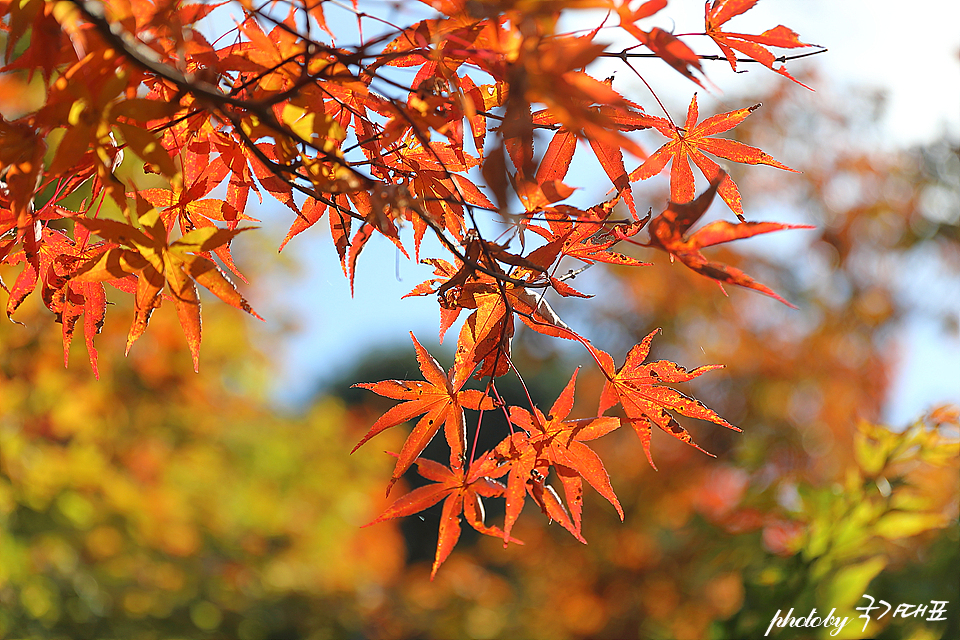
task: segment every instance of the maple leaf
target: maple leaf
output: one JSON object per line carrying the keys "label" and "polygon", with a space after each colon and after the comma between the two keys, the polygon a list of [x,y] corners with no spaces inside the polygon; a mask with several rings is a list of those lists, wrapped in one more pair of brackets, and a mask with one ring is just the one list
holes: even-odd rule
{"label": "maple leaf", "polygon": [[[577,136],[573,131],[560,127],[552,138],[540,162],[535,179],[536,184],[544,185],[553,182],[560,184],[569,169],[576,148]],[[625,167],[621,145],[593,137],[586,137],[591,149],[619,194],[623,197],[632,215],[636,216],[636,207]],[[640,106],[624,98],[622,105],[601,105],[595,109],[600,115],[606,118],[611,128],[621,131],[636,131],[650,128],[647,115]],[[540,125],[557,125],[557,121],[548,110],[541,110],[532,115],[533,123]],[[605,86],[612,87],[612,77],[602,81]],[[534,210],[524,201],[527,211]],[[548,202],[554,202],[564,198],[553,198]],[[523,194],[518,192],[523,202]]]}
{"label": "maple leaf", "polygon": [[[0,286],[10,294],[6,307],[6,313],[9,319],[28,296],[35,290],[38,280],[45,271],[51,260],[55,259],[61,251],[71,252],[58,242],[60,235],[49,233],[43,222],[73,217],[75,213],[57,204],[67,191],[72,181],[59,181],[55,195],[37,211],[28,200],[25,207],[19,207],[18,194],[12,193],[11,183],[22,182],[23,174],[11,176],[17,172],[11,166],[6,173],[6,184],[0,183],[0,263],[9,264],[24,262],[24,266],[10,290],[0,277]],[[0,171],[5,168],[0,153]],[[0,139],[4,132],[0,122]],[[33,184],[36,189],[36,176]]]}
{"label": "maple leaf", "polygon": [[712,222],[685,238],[688,229],[695,224],[709,207],[723,179],[722,173],[704,193],[691,203],[670,203],[665,211],[653,219],[649,225],[650,240],[649,246],[664,250],[691,269],[722,284],[727,283],[755,290],[774,298],[792,308],[796,308],[768,287],[754,280],[739,269],[720,263],[708,261],[700,252],[701,248],[784,229],[812,229],[816,227],[805,225],[795,225],[767,222],[744,222],[736,224],[721,220]]}
{"label": "maple leaf", "polygon": [[[146,329],[153,310],[161,305],[161,291],[167,286],[174,300],[179,320],[191,351],[195,371],[198,370],[199,348],[201,339],[200,302],[195,283],[199,283],[225,302],[262,320],[219,269],[215,263],[202,255],[228,242],[239,233],[250,228],[232,230],[209,227],[195,229],[170,244],[167,239],[168,232],[157,209],[152,207],[140,214],[141,228],[111,220],[77,218],[80,224],[108,241],[121,245],[107,250],[98,257],[81,264],[71,280],[78,283],[119,279],[129,274],[137,274],[134,320],[127,338],[126,353]],[[138,199],[138,209],[147,209],[146,201]]]}
{"label": "maple leaf", "polygon": [[560,255],[573,257],[587,264],[598,262],[628,266],[649,266],[650,263],[641,262],[631,257],[610,250],[616,243],[639,232],[649,218],[637,222],[612,224],[608,219],[617,203],[617,199],[591,207],[587,212],[572,207],[561,205],[545,210],[543,214],[549,226],[549,230],[537,225],[528,227],[550,243],[561,241]]}
{"label": "maple leaf", "polygon": [[[323,215],[327,208],[327,203],[319,201],[312,197],[308,197],[304,203],[297,217],[292,224],[287,234],[279,247],[278,252],[282,251],[288,242],[294,237],[317,223]],[[331,225],[333,220],[335,216],[331,216]]]}
{"label": "maple leaf", "polygon": [[404,443],[387,489],[387,496],[396,482],[411,465],[443,425],[446,439],[451,451],[451,467],[460,468],[465,458],[465,438],[464,407],[476,410],[494,408],[492,400],[479,390],[462,389],[470,373],[456,367],[446,374],[438,363],[417,340],[411,331],[420,369],[425,381],[411,381],[389,380],[373,383],[357,383],[352,386],[370,390],[382,396],[403,401],[382,415],[353,449],[352,453],[369,440],[383,431],[407,421],[416,416],[423,415]]}
{"label": "maple leaf", "polygon": [[702,69],[699,58],[689,47],[675,36],[657,27],[648,32],[643,30],[636,26],[635,22],[653,15],[663,9],[667,5],[667,0],[648,0],[632,11],[629,9],[628,2],[624,2],[617,7],[617,11],[620,18],[620,26],[672,67],[690,80],[701,86],[701,82],[693,74],[694,70],[702,74]]}
{"label": "maple leaf", "polygon": [[[102,282],[77,282],[70,279],[77,266],[111,246],[108,242],[88,245],[89,231],[78,225],[74,231],[76,237],[73,241],[60,231],[48,228],[44,229],[44,246],[41,250],[41,263],[44,267],[42,297],[47,307],[56,314],[57,321],[62,325],[62,337],[65,368],[69,362],[69,349],[79,317],[84,316],[83,330],[90,364],[95,377],[99,380],[98,353],[93,340],[103,326],[107,301]],[[124,282],[116,280],[110,281],[115,287],[130,290],[132,276],[127,276]]]}
{"label": "maple leaf", "polygon": [[[573,339],[581,339],[562,322],[542,296],[529,291],[522,283],[537,284],[548,280],[565,295],[582,295],[547,274],[548,268],[557,258],[560,243],[556,242],[540,247],[525,257],[507,251],[506,247],[481,239],[471,232],[468,236],[464,254],[465,261],[456,269],[446,261],[424,261],[435,266],[435,274],[446,278],[433,278],[416,287],[409,295],[423,295],[436,292],[441,306],[441,338],[463,309],[474,309],[460,331],[455,368],[466,370],[468,375],[479,365],[474,377],[478,379],[490,374],[503,375],[509,368],[510,341],[514,332],[513,313],[518,314],[527,325],[541,333]],[[519,267],[508,277],[501,264]],[[498,274],[507,281],[502,282],[491,274]]]}
{"label": "maple leaf", "polygon": [[[11,2],[5,4],[4,10],[9,14],[9,33],[5,49],[4,59],[7,63],[0,70],[4,74],[19,69],[27,70],[29,81],[37,69],[41,69],[45,82],[49,84],[55,68],[76,60],[76,54],[72,48],[64,45],[68,29],[63,23],[67,22],[61,13],[59,22],[56,16],[54,7],[46,3],[36,2]],[[15,46],[27,30],[29,34],[29,46],[14,59]]]}
{"label": "maple leaf", "polygon": [[[160,217],[169,228],[175,220],[178,224],[182,233],[187,233],[194,228],[217,228],[213,221],[225,222],[235,227],[240,220],[247,220],[257,222],[257,220],[238,211],[226,201],[214,198],[201,198],[220,181],[215,179],[205,181],[197,180],[196,187],[186,190],[173,190],[158,188],[145,189],[138,192],[139,196],[160,210]],[[246,280],[234,263],[230,250],[230,242],[216,247],[213,251],[226,267],[245,283]]]}
{"label": "maple leaf", "polygon": [[[471,372],[479,365],[473,377],[479,379],[487,375],[502,376],[510,369],[510,341],[514,334],[514,315],[519,316],[522,322],[535,331],[546,335],[584,342],[586,341],[562,321],[541,293],[531,287],[548,284],[564,295],[584,296],[559,280],[548,275],[549,268],[557,259],[561,246],[559,241],[540,246],[525,257],[511,254],[494,243],[477,240],[468,245],[468,260],[455,275],[440,286],[437,291],[442,306],[453,309],[463,308],[476,309],[463,324],[458,340],[457,365]],[[496,262],[487,260],[488,270],[502,274],[510,280],[501,281],[486,273],[480,273],[473,266],[482,255],[473,247],[486,247],[485,253],[496,260],[518,267],[508,277]]]}
{"label": "maple leaf", "polygon": [[[414,296],[423,296],[436,293],[440,286],[451,279],[458,273],[458,269],[452,264],[439,258],[426,258],[420,262],[434,266],[434,274],[441,277],[429,279],[416,287],[402,298]],[[440,304],[440,318],[439,339],[442,344],[446,332],[456,320],[462,307],[454,306],[450,309]]]}
{"label": "maple leaf", "polygon": [[[413,138],[386,163],[399,173],[408,177],[409,185],[409,205],[405,213],[412,222],[414,232],[415,254],[419,260],[420,245],[428,227],[445,228],[458,240],[462,239],[465,210],[464,205],[472,205],[493,209],[493,205],[472,182],[453,172],[466,171],[476,166],[479,162],[476,158],[458,151],[454,145],[432,142],[424,146],[421,140]],[[396,190],[394,184],[385,188]]]}
{"label": "maple leaf", "polygon": [[[470,526],[480,533],[500,538],[522,545],[522,541],[505,535],[499,527],[484,525],[485,513],[481,497],[503,497],[506,487],[484,473],[498,473],[489,463],[489,457],[473,462],[469,469],[462,467],[450,468],[431,460],[418,457],[415,461],[419,475],[435,482],[415,489],[400,497],[377,518],[366,526],[396,518],[416,514],[444,500],[438,535],[437,550],[431,573],[431,581],[443,562],[448,558],[460,537],[460,515],[463,514]],[[501,475],[507,471],[500,470]]]}
{"label": "maple leaf", "polygon": [[619,418],[606,417],[566,420],[573,406],[575,384],[579,367],[574,373],[546,416],[535,406],[532,414],[523,408],[514,406],[509,408],[509,417],[513,423],[526,431],[537,456],[537,467],[554,466],[561,482],[575,529],[579,534],[581,526],[582,496],[582,479],[586,479],[589,484],[615,507],[622,521],[624,516],[622,508],[614,492],[608,475],[599,456],[583,442],[596,439],[621,427]]}
{"label": "maple leaf", "polygon": [[457,366],[462,369],[472,371],[476,369],[475,378],[480,379],[486,376],[502,376],[510,370],[511,344],[515,329],[512,311],[508,306],[496,285],[488,285],[483,291],[470,287],[470,291],[461,298],[457,305],[476,309],[464,322],[458,337]]}
{"label": "maple leaf", "polygon": [[643,364],[649,353],[651,341],[661,329],[655,329],[629,351],[622,366],[615,370],[614,361],[610,355],[598,349],[592,349],[607,379],[600,397],[598,416],[619,402],[628,421],[639,437],[649,463],[656,470],[650,450],[651,430],[654,425],[681,441],[711,455],[694,443],[690,435],[676,420],[671,410],[685,416],[710,421],[736,431],[741,431],[699,401],[665,385],[689,381],[709,371],[720,368],[724,365],[707,365],[688,371],[676,363],[664,360]]}
{"label": "maple leaf", "polygon": [[505,493],[506,503],[504,529],[504,547],[509,541],[511,532],[523,508],[527,493],[540,507],[542,512],[552,521],[556,521],[582,543],[586,542],[553,487],[546,482],[549,465],[544,459],[539,458],[537,449],[526,433],[514,432],[488,453],[485,459],[495,462],[499,474],[508,474],[507,485]]}
{"label": "maple leaf", "polygon": [[705,33],[715,41],[734,71],[738,70],[735,50],[739,51],[774,71],[809,89],[806,85],[800,82],[788,73],[785,66],[774,68],[776,57],[763,45],[784,48],[800,48],[814,46],[800,41],[798,35],[787,27],[780,25],[759,35],[725,32],[720,29],[726,22],[754,7],[759,0],[714,0],[712,5],[709,1],[705,3]]}
{"label": "maple leaf", "polygon": [[[98,353],[93,340],[102,327],[107,302],[102,282],[76,282],[69,279],[79,264],[95,258],[114,245],[107,243],[88,243],[88,232],[80,225],[75,228],[76,241],[70,238],[60,230],[44,226],[35,253],[36,260],[30,259],[25,248],[7,257],[6,262],[12,265],[22,261],[26,264],[11,289],[6,312],[10,317],[27,296],[34,291],[39,280],[42,284],[42,301],[55,315],[55,321],[61,324],[64,360],[64,366],[68,366],[70,345],[79,319],[84,316],[83,328],[90,364],[95,377],[99,379]],[[126,291],[132,291],[133,276],[128,276],[122,280],[112,280],[109,284]]]}
{"label": "maple leaf", "polygon": [[697,96],[694,94],[688,110],[686,122],[682,128],[663,118],[649,116],[652,127],[671,140],[656,151],[639,167],[629,175],[631,181],[644,180],[658,174],[672,158],[673,162],[670,177],[671,200],[675,202],[688,202],[695,197],[695,180],[688,160],[693,161],[707,179],[712,182],[722,174],[722,180],[717,191],[738,218],[743,220],[743,212],[739,190],[731,178],[712,160],[705,156],[704,152],[743,164],[763,164],[793,172],[797,172],[777,161],[763,151],[733,140],[709,137],[729,130],[745,120],[760,104],[710,117],[698,124]]}

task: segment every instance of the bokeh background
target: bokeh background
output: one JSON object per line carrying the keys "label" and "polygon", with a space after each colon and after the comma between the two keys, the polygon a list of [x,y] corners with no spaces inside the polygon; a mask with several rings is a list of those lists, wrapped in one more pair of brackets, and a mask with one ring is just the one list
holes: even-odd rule
{"label": "bokeh background", "polygon": [[[465,532],[456,550],[430,582],[439,510],[362,529],[390,503],[382,495],[403,433],[386,432],[351,456],[347,453],[389,403],[349,384],[419,375],[407,333],[411,329],[447,366],[453,358],[435,340],[438,312],[434,300],[393,301],[423,279],[417,265],[399,264],[389,244],[370,245],[362,258],[353,302],[324,232],[307,232],[276,258],[288,219],[268,202],[257,213],[266,230],[237,250],[239,264],[257,283],[250,296],[269,323],[262,326],[213,301],[205,305],[201,373],[194,375],[172,309],[162,308],[128,358],[121,357],[129,314],[119,299],[99,340],[101,380],[93,380],[80,343],[65,370],[59,334],[41,305],[27,301],[13,324],[0,322],[0,638],[235,638],[246,640],[353,638],[753,638],[762,636],[777,610],[837,612],[852,619],[840,638],[960,638],[960,557],[958,435],[960,270],[959,41],[942,33],[954,3],[913,3],[877,24],[877,3],[817,3],[824,17],[815,19],[792,3],[771,3],[763,29],[783,21],[810,40],[838,50],[790,69],[818,91],[812,94],[760,71],[716,81],[730,92],[711,98],[714,111],[764,102],[733,135],[803,172],[790,175],[764,168],[733,168],[750,218],[816,225],[816,230],[779,233],[711,254],[752,274],[800,307],[796,311],[747,290],[722,294],[713,283],[666,261],[635,271],[591,269],[576,281],[596,299],[557,305],[559,315],[602,348],[620,355],[656,326],[664,328],[652,355],[691,366],[725,363],[688,389],[744,431],[742,435],[690,420],[691,433],[716,459],[654,433],[656,472],[649,468],[634,435],[621,430],[596,442],[626,514],[623,524],[605,500],[586,495],[583,545],[528,507],[514,532],[522,547]],[[548,408],[584,355],[519,329],[514,356],[536,401]],[[863,593],[894,604],[949,600],[945,622],[887,616],[862,627]],[[638,203],[658,209],[666,201],[666,183],[653,180],[637,189]],[[578,398],[597,398],[602,381],[587,365],[581,373]],[[927,91],[933,111],[903,110],[903,91]],[[668,108],[685,109],[692,86],[667,85]],[[826,638],[828,631],[782,629],[770,633],[781,638]],[[484,419],[484,434],[494,442],[504,425]],[[596,405],[578,402],[573,417],[594,415]],[[581,196],[597,202],[605,193],[598,185]],[[487,518],[501,517],[503,505],[490,501]],[[512,388],[506,398],[521,404],[522,389]],[[423,482],[411,472],[400,490]]]}

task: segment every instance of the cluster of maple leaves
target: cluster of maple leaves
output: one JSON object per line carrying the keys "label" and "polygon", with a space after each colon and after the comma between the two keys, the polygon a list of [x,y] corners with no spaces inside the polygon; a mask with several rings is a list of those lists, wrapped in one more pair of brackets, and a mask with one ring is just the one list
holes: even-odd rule
{"label": "cluster of maple leaves", "polygon": [[[700,249],[792,226],[745,220],[738,187],[711,157],[791,170],[758,149],[716,136],[738,125],[759,105],[700,120],[695,93],[684,124],[652,114],[584,70],[601,56],[618,58],[636,73],[634,49],[608,52],[599,28],[578,35],[557,32],[563,10],[605,8],[637,42],[702,88],[704,58],[670,32],[637,26],[664,8],[667,1],[572,0],[549,2],[434,0],[437,16],[350,47],[337,46],[323,0],[260,4],[242,0],[233,8],[243,19],[212,43],[195,26],[223,5],[151,1],[3,0],[0,5],[7,42],[1,73],[40,74],[45,91],[43,105],[15,119],[0,118],[0,262],[23,267],[8,290],[8,318],[35,289],[62,326],[65,362],[80,318],[93,372],[97,374],[96,338],[108,303],[104,283],[133,296],[134,313],[126,350],[145,332],[153,310],[166,300],[175,305],[196,369],[201,339],[199,284],[230,305],[257,316],[225,273],[246,281],[231,256],[231,241],[248,227],[251,192],[261,202],[264,191],[290,209],[294,220],[280,248],[325,218],[351,289],[359,255],[370,237],[379,233],[419,261],[422,238],[429,232],[439,240],[450,258],[424,257],[436,274],[409,294],[438,297],[441,338],[463,314],[454,364],[447,373],[414,338],[423,381],[388,381],[358,385],[401,402],[382,416],[360,442],[421,416],[400,451],[387,491],[413,465],[433,483],[402,496],[377,520],[409,515],[444,500],[434,573],[458,542],[461,514],[474,529],[507,541],[527,496],[580,541],[584,479],[624,515],[601,460],[586,443],[627,424],[636,431],[651,465],[650,440],[653,426],[696,447],[673,413],[735,428],[710,409],[669,386],[693,379],[717,366],[687,370],[669,361],[645,362],[655,331],[629,352],[622,367],[562,321],[543,296],[588,297],[567,283],[579,269],[600,262],[632,267],[646,264],[613,248],[620,243],[660,250],[706,277],[784,299],[736,268],[706,259]],[[571,420],[576,372],[546,416],[536,407],[505,407],[494,380],[514,371],[510,347],[517,319],[540,334],[581,342],[606,378],[597,417]],[[704,31],[732,66],[755,61],[793,80],[768,47],[809,47],[783,25],[756,36],[722,30],[727,21],[753,7],[758,0],[716,0],[706,3]],[[579,140],[590,146],[616,191],[614,199],[583,210],[561,202],[574,192],[564,181]],[[485,454],[468,445],[464,411],[505,411],[512,432]],[[632,186],[662,172],[669,162],[671,202],[660,215],[639,217]],[[740,222],[716,221],[689,235],[718,193]],[[481,498],[506,498],[504,528],[485,524]],[[446,465],[419,456],[441,427],[451,455]],[[120,161],[131,154],[160,187],[142,188],[144,178],[121,178]],[[650,155],[628,133],[652,128],[669,140]],[[482,236],[479,216],[498,217],[508,228],[497,242]],[[533,148],[536,131],[553,132],[538,161]],[[697,198],[691,160],[711,184]],[[73,193],[86,194],[76,211],[62,204]],[[463,388],[471,378],[487,382],[484,391]],[[563,499],[547,481],[552,473],[559,479]],[[624,150],[639,160],[628,172]],[[614,216],[622,199],[630,218]],[[412,248],[399,231],[412,227]],[[621,417],[603,415],[619,404]],[[524,211],[508,212],[517,200]]]}

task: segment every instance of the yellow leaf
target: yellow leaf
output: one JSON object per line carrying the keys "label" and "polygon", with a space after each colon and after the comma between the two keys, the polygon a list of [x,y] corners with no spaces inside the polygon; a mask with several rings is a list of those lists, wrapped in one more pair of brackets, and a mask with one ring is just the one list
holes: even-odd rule
{"label": "yellow leaf", "polygon": [[946,524],[945,518],[938,513],[896,512],[887,513],[876,523],[875,534],[888,539],[896,539],[910,537],[931,529],[941,527]]}
{"label": "yellow leaf", "polygon": [[873,476],[879,473],[886,463],[888,451],[882,443],[874,441],[861,432],[855,434],[855,454],[857,462],[868,476]]}
{"label": "yellow leaf", "polygon": [[124,139],[132,151],[143,160],[158,167],[161,174],[166,177],[172,178],[178,174],[178,170],[170,156],[151,131],[132,125],[117,122],[115,126],[119,129]]}
{"label": "yellow leaf", "polygon": [[837,571],[833,578],[822,590],[822,602],[829,603],[830,607],[835,607],[840,611],[849,610],[862,597],[870,583],[886,566],[888,560],[883,556],[876,556],[865,561],[844,567]]}
{"label": "yellow leaf", "polygon": [[310,131],[312,130],[312,119],[308,126],[305,126],[304,120],[306,113],[306,109],[289,103],[282,108],[281,121],[295,133],[303,139],[308,139]]}
{"label": "yellow leaf", "polygon": [[315,137],[325,141],[322,145],[323,150],[329,152],[336,148],[336,143],[345,139],[346,135],[343,129],[329,114],[309,112],[303,108],[289,103],[283,107],[281,120],[287,126],[301,139],[316,144]]}
{"label": "yellow leaf", "polygon": [[923,461],[934,466],[945,466],[955,462],[960,456],[960,443],[945,440],[941,440],[928,448],[926,448],[921,452],[920,456]]}

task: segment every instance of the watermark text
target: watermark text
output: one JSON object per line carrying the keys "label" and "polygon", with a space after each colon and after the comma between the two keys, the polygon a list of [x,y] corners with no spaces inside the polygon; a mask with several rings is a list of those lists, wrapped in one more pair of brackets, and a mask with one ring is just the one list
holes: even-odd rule
{"label": "watermark text", "polygon": [[835,627],[829,634],[833,636],[838,634],[849,621],[849,617],[840,618],[839,616],[835,616],[836,608],[833,608],[825,618],[817,615],[817,609],[813,608],[807,616],[803,616],[797,617],[793,616],[794,609],[792,607],[787,613],[781,616],[781,610],[777,610],[770,623],[764,636],[768,636],[773,628],[794,627],[792,628],[802,627],[806,628],[823,627]]}

